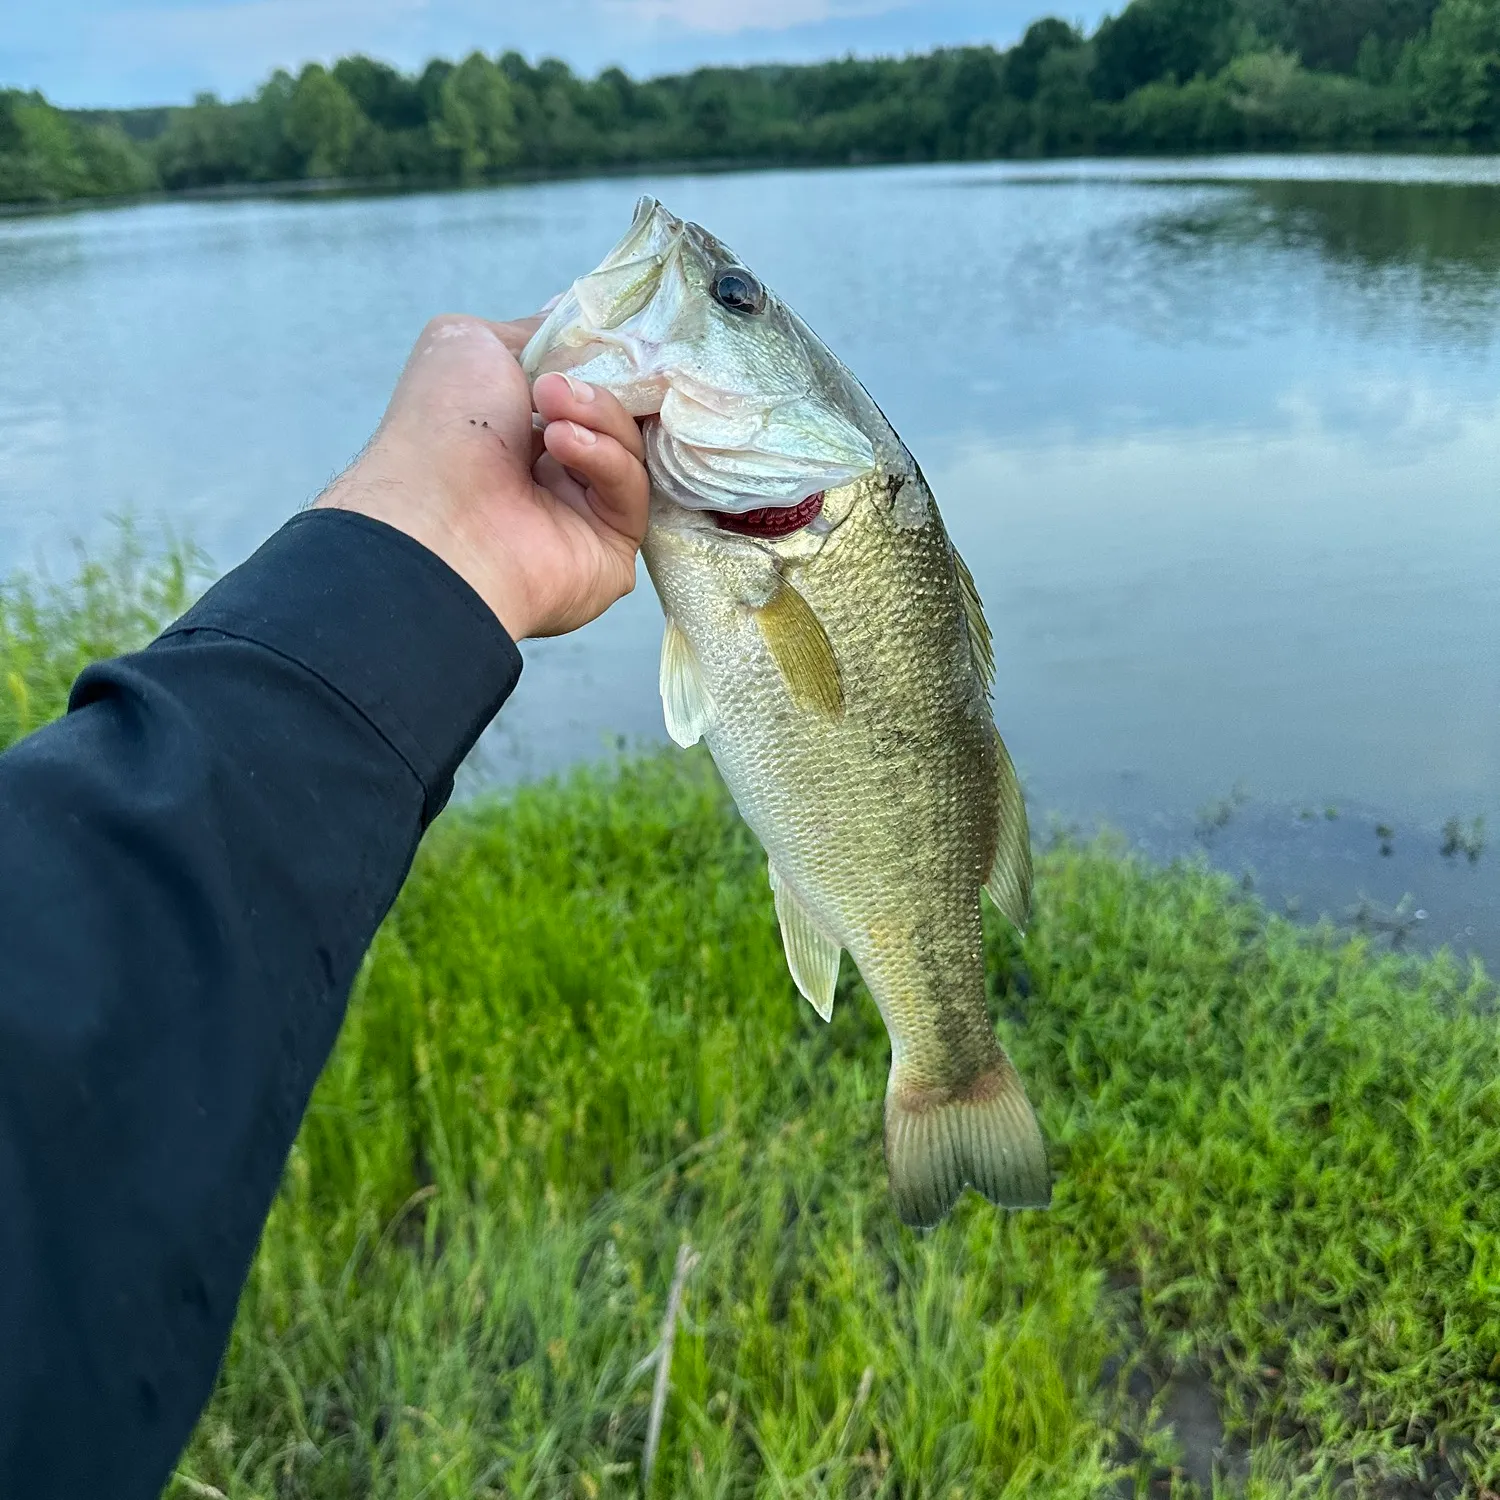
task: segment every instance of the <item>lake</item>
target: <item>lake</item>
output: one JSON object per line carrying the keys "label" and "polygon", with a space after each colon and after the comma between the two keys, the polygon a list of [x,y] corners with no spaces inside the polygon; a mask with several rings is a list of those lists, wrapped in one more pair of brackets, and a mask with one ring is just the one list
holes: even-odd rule
{"label": "lake", "polygon": [[[459,309],[505,318],[530,311],[603,256],[645,190],[724,237],[812,324],[869,388],[922,463],[986,601],[999,661],[996,714],[1027,784],[1036,830],[1109,822],[1157,858],[1202,850],[1280,908],[1364,927],[1380,942],[1453,945],[1500,963],[1500,165],[1500,161],[1344,157],[958,166],[609,178],[416,196],[184,202],[0,221],[0,575],[21,566],[68,571],[71,539],[104,545],[113,512],[187,532],[227,568],[324,486],[369,436],[413,338],[429,314]],[[663,736],[656,683],[660,612],[644,576],[636,595],[576,637],[528,645],[524,681],[476,760],[475,775],[512,781]],[[1487,817],[1492,844],[1478,853],[1474,819]],[[1445,840],[1452,818],[1478,857]]]}

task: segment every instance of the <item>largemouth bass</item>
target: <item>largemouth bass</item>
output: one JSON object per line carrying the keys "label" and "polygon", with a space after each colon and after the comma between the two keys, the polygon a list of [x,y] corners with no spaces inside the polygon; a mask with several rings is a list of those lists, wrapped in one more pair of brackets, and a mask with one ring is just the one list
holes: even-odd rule
{"label": "largemouth bass", "polygon": [[610,390],[643,422],[653,494],[644,558],[666,614],[659,678],[668,733],[682,747],[704,739],[743,816],[766,848],[774,903],[794,984],[826,1021],[831,1015],[842,952],[850,953],[881,1011],[893,1052],[885,1105],[885,1152],[895,1205],[906,1223],[928,1226],[943,1218],[968,1183],[1001,1206],[1045,1206],[1051,1195],[1046,1149],[1022,1083],[987,1019],[980,890],[1021,930],[1029,915],[1032,869],[1024,799],[990,711],[992,644],[972,577],[950,542],[921,469],[861,385],[794,313],[712,234],[643,198],[627,235],[595,271],[577,280],[523,351],[528,376],[559,370]]}

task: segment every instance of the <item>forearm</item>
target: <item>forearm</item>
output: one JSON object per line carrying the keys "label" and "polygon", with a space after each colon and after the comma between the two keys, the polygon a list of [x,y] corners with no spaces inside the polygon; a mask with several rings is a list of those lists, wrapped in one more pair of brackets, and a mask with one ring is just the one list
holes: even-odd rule
{"label": "forearm", "polygon": [[85,673],[69,716],[0,759],[0,1228],[0,1494],[154,1496],[206,1398],[262,1222],[309,1093],[333,1042],[359,961],[406,873],[422,831],[446,800],[457,763],[513,686],[521,664],[514,647],[470,588],[411,540],[361,517],[325,512],[299,518],[145,653]]}

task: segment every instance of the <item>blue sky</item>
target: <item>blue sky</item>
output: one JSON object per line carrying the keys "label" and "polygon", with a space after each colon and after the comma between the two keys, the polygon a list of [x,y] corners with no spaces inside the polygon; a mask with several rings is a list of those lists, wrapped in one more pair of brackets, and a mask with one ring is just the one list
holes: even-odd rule
{"label": "blue sky", "polygon": [[[797,61],[852,53],[900,53],[965,42],[1011,43],[1046,7],[1046,0],[527,0],[138,0],[2,0],[9,13],[0,27],[0,86],[39,88],[58,104],[119,106],[186,101],[201,88],[232,97],[248,91],[274,68],[362,51],[411,69],[432,56],[457,56],[477,48],[492,54],[512,46],[530,56],[557,55],[587,74],[615,62],[636,75],[675,70],[704,62]],[[1067,18],[1091,26],[1112,6],[1099,0],[1071,0],[1057,9]]]}

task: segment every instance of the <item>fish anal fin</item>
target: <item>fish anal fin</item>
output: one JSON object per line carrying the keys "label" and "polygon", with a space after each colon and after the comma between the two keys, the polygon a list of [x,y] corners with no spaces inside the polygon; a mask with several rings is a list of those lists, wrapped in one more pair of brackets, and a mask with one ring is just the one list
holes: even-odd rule
{"label": "fish anal fin", "polygon": [[995,676],[995,663],[991,632],[984,614],[982,602],[972,574],[962,557],[955,548],[953,556],[960,596],[967,625],[973,661],[986,692],[992,689]]}
{"label": "fish anal fin", "polygon": [[662,643],[659,680],[666,728],[670,738],[684,749],[697,743],[712,720],[712,704],[702,680],[700,667],[691,645],[681,627],[669,616],[666,622]]}
{"label": "fish anal fin", "polygon": [[793,702],[800,708],[834,720],[843,717],[844,697],[837,662],[828,636],[816,614],[797,589],[782,578],[767,602],[751,609]]}
{"label": "fish anal fin", "polygon": [[1009,754],[997,731],[997,803],[999,832],[994,860],[984,887],[997,907],[1020,932],[1024,932],[1030,917],[1033,873],[1028,821],[1022,791]]}
{"label": "fish anal fin", "polygon": [[933,1090],[917,1086],[901,1067],[892,1072],[885,1113],[885,1150],[891,1191],[900,1218],[911,1227],[929,1227],[939,1222],[953,1207],[966,1185],[972,1185],[991,1202],[1006,1208],[1046,1207],[1051,1197],[1051,1174],[1040,1128],[1015,1067],[998,1047],[995,1063],[962,1089]]}
{"label": "fish anal fin", "polygon": [[842,949],[821,931],[774,865],[769,864],[769,876],[789,970],[798,989],[825,1022],[831,1021]]}

